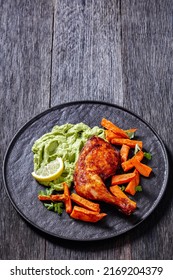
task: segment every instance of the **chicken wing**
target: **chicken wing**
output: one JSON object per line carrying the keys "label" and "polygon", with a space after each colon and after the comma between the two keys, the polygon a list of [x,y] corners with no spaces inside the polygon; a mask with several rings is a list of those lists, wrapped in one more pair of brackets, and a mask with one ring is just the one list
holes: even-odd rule
{"label": "chicken wing", "polygon": [[116,206],[119,210],[128,215],[129,215],[134,211],[136,207],[136,203],[129,203],[129,201],[124,198],[115,196],[110,193],[107,188],[104,182],[107,178],[115,174],[119,164],[119,152],[113,148],[114,147],[103,139],[96,136],[92,136],[87,142],[83,148],[81,152],[78,160],[75,167],[74,178],[75,189],[78,194],[88,199],[102,201]]}

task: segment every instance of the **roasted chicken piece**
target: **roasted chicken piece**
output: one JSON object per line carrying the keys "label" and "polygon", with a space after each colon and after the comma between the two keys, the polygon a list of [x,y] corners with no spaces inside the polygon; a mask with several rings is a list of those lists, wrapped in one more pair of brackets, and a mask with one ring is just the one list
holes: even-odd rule
{"label": "roasted chicken piece", "polygon": [[96,136],[92,136],[87,142],[83,148],[81,152],[78,160],[75,167],[74,176],[74,181],[76,193],[85,198],[93,200],[102,201],[116,206],[119,210],[128,215],[129,215],[135,210],[136,206],[135,202],[130,203],[123,197],[117,197],[111,194],[108,190],[104,182],[107,178],[115,174],[119,164],[119,152],[110,144],[103,139]]}

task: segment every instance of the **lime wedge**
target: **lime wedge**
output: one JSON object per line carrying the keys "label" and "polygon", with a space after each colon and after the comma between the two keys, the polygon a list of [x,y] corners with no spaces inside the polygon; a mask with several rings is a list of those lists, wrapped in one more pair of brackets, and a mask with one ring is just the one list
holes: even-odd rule
{"label": "lime wedge", "polygon": [[38,169],[38,170],[31,173],[32,175],[37,181],[42,182],[44,181],[47,182],[55,180],[62,174],[64,167],[64,166],[63,162],[61,158],[57,158],[53,161],[52,161],[46,165]]}

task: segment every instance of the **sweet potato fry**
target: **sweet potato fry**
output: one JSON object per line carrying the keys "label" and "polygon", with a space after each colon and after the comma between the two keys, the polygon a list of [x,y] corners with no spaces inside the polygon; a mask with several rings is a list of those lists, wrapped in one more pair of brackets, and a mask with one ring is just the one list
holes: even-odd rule
{"label": "sweet potato fry", "polygon": [[135,174],[133,171],[132,173],[128,173],[120,174],[112,176],[111,184],[114,185],[122,184],[127,183],[132,180],[135,176]]}
{"label": "sweet potato fry", "polygon": [[116,145],[120,145],[120,146],[124,144],[125,144],[132,148],[136,148],[135,147],[137,144],[140,148],[141,150],[143,145],[142,141],[136,140],[127,139],[121,138],[113,138],[111,141],[112,144]]}
{"label": "sweet potato fry", "polygon": [[54,202],[59,201],[64,201],[65,197],[64,194],[55,194],[57,195],[52,195],[50,196],[52,201]]}
{"label": "sweet potato fry", "polygon": [[136,207],[137,207],[136,202],[132,200],[122,191],[118,185],[113,185],[115,186],[111,186],[110,189],[111,193],[116,197],[120,199],[121,199],[122,203],[126,204],[127,206],[128,204],[129,214],[130,214],[135,211]]}
{"label": "sweet potato fry", "polygon": [[132,195],[135,195],[136,191],[136,187],[139,185],[140,179],[140,175],[139,173],[136,169],[134,170],[135,176],[128,184],[125,189],[125,193],[126,192]]}
{"label": "sweet potato fry", "polygon": [[118,134],[117,134],[110,130],[105,130],[106,141],[107,140],[108,142],[112,142],[110,141],[114,138],[123,138]]}
{"label": "sweet potato fry", "polygon": [[[110,141],[114,138],[122,138],[122,135],[119,134],[114,132],[109,129],[106,129],[105,132],[106,139],[108,142],[112,142]],[[124,131],[128,136],[131,132],[132,133],[136,132],[137,129],[135,128],[131,128],[133,129],[124,130]]]}
{"label": "sweet potato fry", "polygon": [[64,191],[64,201],[65,205],[66,213],[69,213],[69,215],[72,211],[72,205],[71,201],[70,192],[67,184],[65,182],[63,183]]}
{"label": "sweet potato fry", "polygon": [[140,161],[143,159],[144,155],[143,151],[141,150],[139,151],[130,159],[126,161],[121,164],[122,167],[125,172],[128,171],[134,167],[133,163],[132,162],[133,158],[135,158],[139,160]]}
{"label": "sweet potato fry", "polygon": [[38,199],[41,201],[54,201],[52,202],[60,201],[64,201],[64,194],[59,194],[55,195],[46,195],[48,196],[42,195],[38,195]]}
{"label": "sweet potato fry", "polygon": [[104,118],[103,118],[101,122],[101,125],[105,128],[109,130],[110,130],[116,134],[117,134],[123,138],[127,138],[128,140],[129,136],[124,132],[125,131],[114,124],[110,121]]}
{"label": "sweet potato fry", "polygon": [[132,163],[137,170],[138,170],[140,174],[146,177],[149,177],[150,174],[152,170],[153,169],[145,164],[141,163],[138,159],[134,158],[132,160]]}
{"label": "sweet potato fry", "polygon": [[81,220],[86,222],[90,222],[94,223],[100,220],[108,214],[104,213],[101,213],[89,210],[82,207],[74,206],[73,209],[72,213],[71,211],[70,217],[74,218],[75,219]]}
{"label": "sweet potato fry", "polygon": [[47,195],[38,195],[38,199],[41,201],[51,201],[51,199],[50,195],[45,196]]}
{"label": "sweet potato fry", "polygon": [[100,205],[97,203],[92,202],[82,197],[75,193],[72,193],[71,196],[72,201],[73,201],[77,204],[89,210],[95,211],[96,212],[100,212]]}
{"label": "sweet potato fry", "polygon": [[130,149],[130,147],[124,144],[123,144],[120,150],[120,155],[121,163],[127,161]]}

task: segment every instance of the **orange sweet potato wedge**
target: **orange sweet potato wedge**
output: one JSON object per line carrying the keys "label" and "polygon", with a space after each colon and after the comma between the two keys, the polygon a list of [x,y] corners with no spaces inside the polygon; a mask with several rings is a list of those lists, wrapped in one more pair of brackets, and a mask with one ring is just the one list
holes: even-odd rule
{"label": "orange sweet potato wedge", "polygon": [[72,211],[72,204],[70,194],[69,188],[67,184],[65,183],[63,183],[64,191],[64,201],[65,205],[66,213],[70,214]]}
{"label": "orange sweet potato wedge", "polygon": [[110,130],[105,130],[106,141],[107,140],[109,142],[111,142],[112,139],[117,138],[122,138],[121,135],[117,134]]}
{"label": "orange sweet potato wedge", "polygon": [[64,201],[65,197],[64,198],[64,194],[59,194],[55,195],[46,195],[48,196],[42,195],[38,195],[38,199],[41,201],[51,201],[55,202],[60,201]]}
{"label": "orange sweet potato wedge", "polygon": [[137,169],[140,174],[146,177],[149,177],[150,173],[152,172],[152,168],[145,164],[141,163],[138,159],[134,158],[132,159],[132,163],[136,169]]}
{"label": "orange sweet potato wedge", "polygon": [[130,152],[130,147],[127,145],[123,144],[120,150],[120,155],[121,163],[127,161],[128,160],[129,150]]}
{"label": "orange sweet potato wedge", "polygon": [[113,138],[111,141],[111,143],[115,145],[119,145],[122,146],[123,144],[127,145],[131,148],[135,148],[136,144],[137,145],[141,148],[139,149],[142,149],[143,143],[142,141],[136,140],[127,139],[121,138]]}
{"label": "orange sweet potato wedge", "polygon": [[128,140],[129,136],[125,133],[125,131],[114,124],[110,121],[105,118],[104,117],[101,121],[101,125],[105,128],[109,130],[110,130],[116,134],[117,134],[123,138],[127,138]]}
{"label": "orange sweet potato wedge", "polygon": [[132,195],[135,195],[136,191],[136,187],[139,185],[140,179],[140,175],[138,171],[139,170],[134,169],[136,170],[134,170],[135,176],[128,184],[125,189],[125,193],[126,192]]}
{"label": "orange sweet potato wedge", "polygon": [[122,167],[125,172],[128,171],[134,167],[133,162],[132,162],[134,158],[138,159],[140,161],[143,159],[144,155],[143,151],[141,150],[139,151],[130,159],[126,161],[121,164]]}
{"label": "orange sweet potato wedge", "polygon": [[128,173],[120,174],[112,176],[111,185],[115,185],[127,183],[132,180],[135,176],[135,174],[133,171],[132,173]]}
{"label": "orange sweet potato wedge", "polygon": [[104,213],[101,213],[89,210],[82,207],[76,206],[75,207],[74,205],[73,210],[70,215],[70,217],[78,220],[82,220],[82,221],[95,223],[102,219],[103,218],[108,214]]}
{"label": "orange sweet potato wedge", "polygon": [[[105,132],[106,139],[108,142],[112,142],[110,141],[114,138],[122,138],[122,134],[116,132],[116,133],[109,129],[106,129]],[[135,133],[137,129],[135,128],[131,128],[133,129],[123,130],[128,136],[128,133]],[[124,139],[124,136],[123,137]]]}
{"label": "orange sweet potato wedge", "polygon": [[92,202],[82,197],[75,193],[72,193],[71,196],[71,200],[80,206],[81,206],[89,210],[95,211],[96,212],[100,212],[100,205],[97,203]]}

